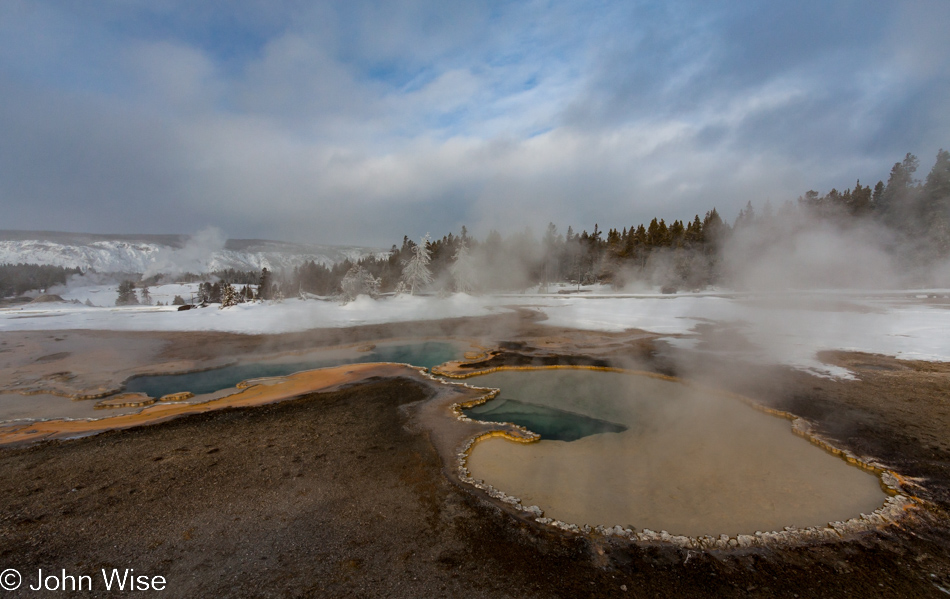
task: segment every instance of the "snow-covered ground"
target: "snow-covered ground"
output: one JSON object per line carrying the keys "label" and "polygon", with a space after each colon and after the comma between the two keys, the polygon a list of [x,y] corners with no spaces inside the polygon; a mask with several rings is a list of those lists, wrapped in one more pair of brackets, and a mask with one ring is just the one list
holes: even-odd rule
{"label": "snow-covered ground", "polygon": [[242,304],[223,310],[216,305],[179,312],[176,306],[128,306],[104,308],[62,303],[31,304],[16,308],[0,310],[0,332],[16,330],[88,329],[154,331],[222,331],[242,333],[279,333],[329,327],[342,327],[404,321],[484,315],[494,308],[492,304],[506,303],[459,294],[448,298],[402,296],[377,300],[362,296],[345,305],[332,301],[289,299],[279,302],[258,302]]}
{"label": "snow-covered ground", "polygon": [[[67,301],[76,300],[85,303],[87,300],[95,306],[100,307],[114,307],[118,294],[117,285],[90,285],[86,286],[71,286],[67,288],[60,286],[49,289],[49,293],[58,295]],[[175,296],[181,296],[187,303],[192,303],[192,298],[197,296],[199,283],[175,283],[148,287],[152,305],[159,303],[171,304]],[[137,288],[136,293],[141,301],[142,290]],[[244,287],[238,284],[238,288]]]}
{"label": "snow-covered ground", "polygon": [[[670,336],[670,343],[695,347],[700,339],[696,325],[710,324],[728,327],[742,335],[756,349],[742,350],[734,347],[712,348],[716,351],[743,351],[743,357],[790,365],[820,373],[847,377],[847,371],[821,363],[816,356],[818,351],[839,349],[883,354],[908,359],[950,361],[950,291],[790,294],[771,296],[729,293],[616,295],[600,289],[577,295],[525,294],[487,296],[454,295],[447,298],[400,296],[373,300],[364,296],[346,305],[330,301],[288,299],[280,303],[250,303],[223,310],[214,307],[179,312],[173,307],[140,306],[116,308],[114,289],[75,288],[63,297],[112,307],[92,308],[71,304],[34,304],[0,311],[0,331],[72,329],[149,330],[206,330],[248,333],[278,333],[318,328],[485,315],[515,305],[541,310],[547,317],[546,324],[589,330],[616,331],[637,328]],[[167,301],[177,294],[187,298],[197,285],[165,285],[151,289],[153,301]]]}
{"label": "snow-covered ground", "polygon": [[848,377],[847,371],[820,362],[815,355],[822,350],[846,350],[882,354],[907,359],[950,361],[950,305],[931,305],[920,299],[913,301],[890,295],[851,298],[846,306],[841,305],[839,296],[805,297],[799,302],[776,301],[772,298],[740,296],[693,295],[669,297],[575,298],[545,306],[544,311],[549,316],[548,324],[593,330],[617,331],[629,328],[638,328],[662,334],[686,336],[669,339],[674,345],[696,347],[700,339],[693,328],[698,324],[729,325],[750,342],[755,349],[744,351],[728,346],[716,347],[714,340],[710,351],[736,351],[758,361],[791,365],[818,373]]}

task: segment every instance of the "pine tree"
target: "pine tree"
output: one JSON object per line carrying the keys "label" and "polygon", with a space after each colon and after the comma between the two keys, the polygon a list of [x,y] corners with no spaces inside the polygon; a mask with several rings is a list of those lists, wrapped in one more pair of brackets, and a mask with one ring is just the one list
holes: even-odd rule
{"label": "pine tree", "polygon": [[864,215],[871,211],[872,203],[872,191],[870,186],[866,186],[862,187],[858,179],[851,195],[851,199],[848,207],[851,213],[855,215]]}
{"label": "pine tree", "polygon": [[950,253],[950,152],[940,149],[934,166],[926,178],[922,194],[921,216],[927,223],[927,235],[937,255],[944,256]]}
{"label": "pine tree", "polygon": [[427,234],[419,243],[412,248],[413,256],[404,267],[402,278],[409,290],[411,295],[415,295],[417,290],[421,290],[432,283],[433,277],[428,265],[431,259],[431,253],[429,247],[429,235]]}
{"label": "pine tree", "polygon": [[184,299],[179,295],[175,295],[172,302],[172,305],[184,305],[185,303]]}
{"label": "pine tree", "polygon": [[687,244],[692,247],[701,245],[704,239],[703,232],[703,224],[698,215],[697,214],[687,228],[686,239]]}
{"label": "pine tree", "polygon": [[663,219],[657,220],[655,217],[651,222],[647,230],[647,247],[652,248],[668,246],[670,243],[670,235],[668,227]]}
{"label": "pine tree", "polygon": [[670,240],[670,244],[676,247],[680,247],[683,243],[685,239],[685,229],[682,222],[678,220],[675,220],[669,229],[668,234]]}
{"label": "pine tree", "polygon": [[703,236],[704,240],[703,249],[705,255],[715,255],[728,232],[728,225],[722,220],[715,207],[706,214],[703,221]]}
{"label": "pine tree", "polygon": [[907,153],[903,161],[894,164],[891,170],[888,181],[881,196],[880,208],[886,220],[896,227],[906,229],[911,223],[916,195],[914,175],[919,165],[919,160],[912,153]]}
{"label": "pine tree", "polygon": [[[738,229],[751,226],[755,223],[755,212],[750,200],[744,209],[740,210],[740,211],[733,226],[734,229]],[[805,197],[809,197],[807,193]]]}
{"label": "pine tree", "polygon": [[933,167],[927,176],[923,191],[924,195],[924,201],[929,212],[944,208],[947,201],[950,200],[950,152],[940,149],[938,152],[936,161]]}
{"label": "pine tree", "polygon": [[139,303],[135,291],[135,284],[130,280],[123,280],[118,287],[118,296],[116,300],[116,306],[131,305],[136,305]]}
{"label": "pine tree", "polygon": [[224,283],[222,290],[222,300],[220,308],[221,309],[237,305],[238,301],[237,294],[233,286],[229,283]]}
{"label": "pine tree", "polygon": [[258,299],[266,300],[267,299],[271,299],[272,295],[271,275],[266,267],[262,269],[259,281],[258,292]]}
{"label": "pine tree", "polygon": [[878,181],[874,188],[871,201],[872,203],[872,208],[875,210],[880,210],[883,205],[883,194],[885,189],[885,185],[882,181]]}
{"label": "pine tree", "polygon": [[147,285],[143,285],[141,288],[141,296],[142,300],[141,303],[145,305],[151,305],[151,300],[150,291]]}

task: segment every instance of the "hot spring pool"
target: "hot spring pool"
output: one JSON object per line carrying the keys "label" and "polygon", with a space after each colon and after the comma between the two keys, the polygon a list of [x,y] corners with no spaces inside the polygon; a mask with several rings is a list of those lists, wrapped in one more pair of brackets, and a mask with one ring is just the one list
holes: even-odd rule
{"label": "hot spring pool", "polygon": [[339,357],[331,357],[328,351],[316,358],[302,361],[264,361],[240,364],[193,373],[133,377],[125,384],[125,392],[141,392],[155,398],[174,393],[189,391],[197,396],[233,387],[242,381],[257,378],[285,376],[301,371],[353,363],[388,362],[407,363],[417,366],[428,368],[462,357],[462,349],[457,345],[449,342],[434,341],[430,342],[381,345],[368,352],[349,352]]}
{"label": "hot spring pool", "polygon": [[[689,536],[740,534],[824,525],[834,521],[846,520],[880,508],[886,497],[876,475],[853,466],[792,433],[789,421],[759,411],[736,399],[647,376],[583,370],[501,371],[469,379],[469,384],[502,389],[499,398],[465,412],[473,418],[514,422],[543,435],[541,441],[527,445],[493,437],[474,445],[468,458],[470,475],[545,511],[545,516],[570,523],[648,529]],[[545,435],[544,428],[556,431],[554,436]]]}

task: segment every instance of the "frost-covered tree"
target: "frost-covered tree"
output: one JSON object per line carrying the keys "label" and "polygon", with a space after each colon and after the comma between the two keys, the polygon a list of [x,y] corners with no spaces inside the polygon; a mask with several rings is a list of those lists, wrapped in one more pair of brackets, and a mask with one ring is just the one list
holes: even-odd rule
{"label": "frost-covered tree", "polygon": [[379,294],[380,279],[375,277],[368,271],[359,265],[353,265],[347,272],[341,282],[341,288],[344,302],[352,301],[359,295],[367,295],[375,298]]}
{"label": "frost-covered tree", "polygon": [[412,248],[413,255],[403,269],[402,278],[409,290],[410,294],[415,295],[417,290],[420,290],[432,283],[433,277],[429,265],[431,258],[431,253],[429,247],[429,235],[427,234],[418,244]]}
{"label": "frost-covered tree", "polygon": [[475,270],[474,261],[464,238],[462,238],[454,255],[454,262],[450,268],[450,270],[454,278],[456,291],[463,293],[470,293],[474,290],[475,284]]}
{"label": "frost-covered tree", "polygon": [[222,288],[222,301],[220,309],[222,309],[236,305],[238,302],[237,293],[234,288],[230,283],[225,283]]}

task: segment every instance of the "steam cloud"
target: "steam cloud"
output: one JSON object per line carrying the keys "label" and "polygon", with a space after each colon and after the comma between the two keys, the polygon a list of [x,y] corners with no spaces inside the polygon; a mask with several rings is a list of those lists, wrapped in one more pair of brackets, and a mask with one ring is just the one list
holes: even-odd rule
{"label": "steam cloud", "polygon": [[221,230],[214,227],[209,227],[199,231],[191,236],[180,249],[162,249],[157,252],[150,266],[143,274],[145,278],[157,274],[175,275],[188,272],[201,273],[209,271],[209,263],[215,253],[224,250],[225,244],[227,238]]}

